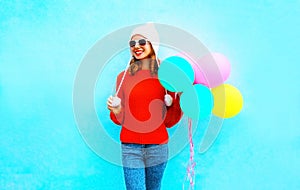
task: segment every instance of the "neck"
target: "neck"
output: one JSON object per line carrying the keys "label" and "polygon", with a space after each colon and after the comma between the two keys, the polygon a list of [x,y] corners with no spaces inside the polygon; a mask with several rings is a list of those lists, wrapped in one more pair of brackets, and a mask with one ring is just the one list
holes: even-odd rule
{"label": "neck", "polygon": [[141,61],[142,70],[149,70],[150,68],[150,64],[148,59],[139,60]]}

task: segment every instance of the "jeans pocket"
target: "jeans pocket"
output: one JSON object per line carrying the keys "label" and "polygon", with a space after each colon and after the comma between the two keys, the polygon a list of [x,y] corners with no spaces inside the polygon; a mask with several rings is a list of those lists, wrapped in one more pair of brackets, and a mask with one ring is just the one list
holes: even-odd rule
{"label": "jeans pocket", "polygon": [[137,146],[134,144],[122,144],[122,163],[124,167],[133,168],[142,168],[144,167],[143,156],[143,152],[141,147]]}
{"label": "jeans pocket", "polygon": [[159,145],[151,147],[147,149],[146,150],[146,154],[145,158],[146,166],[148,167],[158,165],[164,163],[168,161],[168,145],[166,144],[161,144],[163,145]]}

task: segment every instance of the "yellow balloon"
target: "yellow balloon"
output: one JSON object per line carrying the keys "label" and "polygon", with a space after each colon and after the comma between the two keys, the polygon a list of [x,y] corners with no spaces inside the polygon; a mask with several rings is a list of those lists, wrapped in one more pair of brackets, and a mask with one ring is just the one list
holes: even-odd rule
{"label": "yellow balloon", "polygon": [[212,111],[214,115],[215,115],[222,118],[228,118],[232,117],[236,115],[241,111],[243,104],[243,99],[241,94],[239,90],[233,86],[228,84],[223,84],[221,85],[211,89],[214,99],[214,106]]}

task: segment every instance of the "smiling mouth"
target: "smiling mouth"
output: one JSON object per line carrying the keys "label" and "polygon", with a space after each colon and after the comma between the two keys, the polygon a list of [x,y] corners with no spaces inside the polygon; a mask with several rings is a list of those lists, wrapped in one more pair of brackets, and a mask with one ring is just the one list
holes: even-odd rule
{"label": "smiling mouth", "polygon": [[144,52],[143,49],[139,48],[139,49],[134,50],[135,55],[138,56],[139,56]]}

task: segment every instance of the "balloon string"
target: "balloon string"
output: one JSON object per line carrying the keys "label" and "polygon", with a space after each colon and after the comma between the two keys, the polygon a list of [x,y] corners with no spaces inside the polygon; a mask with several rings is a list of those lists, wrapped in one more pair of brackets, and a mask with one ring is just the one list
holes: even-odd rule
{"label": "balloon string", "polygon": [[[194,188],[194,184],[195,173],[194,169],[196,164],[194,160],[194,146],[192,138],[192,121],[189,117],[188,120],[188,133],[190,148],[190,153],[189,162],[187,168],[187,173],[185,179],[186,182],[188,180],[190,185],[189,188],[191,190],[195,189]],[[183,185],[183,190],[184,188],[184,183]]]}

